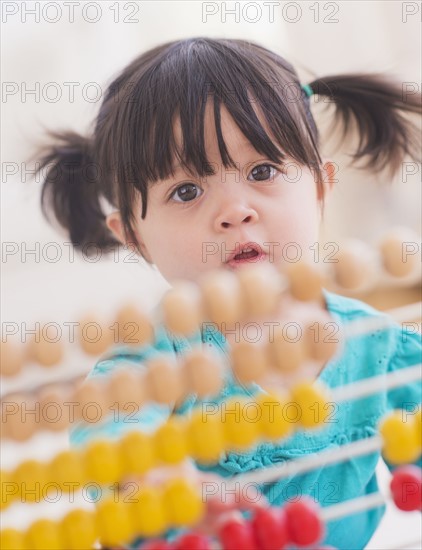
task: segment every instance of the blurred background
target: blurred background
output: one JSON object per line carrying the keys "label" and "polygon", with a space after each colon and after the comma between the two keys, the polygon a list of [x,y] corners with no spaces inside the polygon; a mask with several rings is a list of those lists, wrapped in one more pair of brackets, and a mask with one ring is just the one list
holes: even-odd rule
{"label": "blurred background", "polygon": [[[165,41],[195,36],[251,39],[286,57],[297,69],[303,83],[311,82],[316,76],[354,71],[388,73],[418,92],[421,88],[421,6],[419,2],[374,1],[300,2],[208,2],[175,0],[142,2],[2,2],[2,99],[1,151],[2,159],[1,208],[2,264],[1,307],[2,327],[20,334],[33,327],[35,322],[72,322],[89,313],[106,321],[122,303],[129,301],[150,312],[168,286],[155,269],[148,266],[127,251],[90,260],[72,252],[66,235],[43,220],[39,205],[41,181],[34,181],[35,162],[26,162],[37,147],[45,141],[45,129],[70,129],[83,133],[89,133],[107,87],[121,69],[142,52]],[[327,204],[320,242],[338,242],[353,237],[373,244],[391,227],[403,225],[421,234],[421,167],[410,160],[393,180],[348,167],[352,145],[335,150],[335,138],[329,130],[332,119],[313,97],[311,108],[322,134],[322,153],[338,163],[338,182]],[[385,548],[420,530],[420,517],[390,511],[369,548]],[[419,291],[413,280],[397,289],[393,283],[362,298],[382,309],[418,300]],[[35,366],[21,375],[28,382],[48,378],[53,375]],[[91,357],[81,357],[66,365],[66,370],[90,368],[96,361]],[[3,392],[10,389],[12,382],[2,380]],[[10,460],[5,449],[4,460]]]}

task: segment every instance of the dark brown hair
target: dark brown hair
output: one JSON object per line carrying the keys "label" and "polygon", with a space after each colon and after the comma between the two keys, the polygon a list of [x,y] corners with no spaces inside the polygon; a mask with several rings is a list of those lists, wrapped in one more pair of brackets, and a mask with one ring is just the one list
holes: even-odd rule
{"label": "dark brown hair", "polygon": [[[59,223],[67,230],[74,247],[80,248],[93,243],[107,251],[118,244],[106,225],[99,197],[104,197],[120,211],[127,240],[138,247],[134,231],[134,222],[137,215],[133,208],[136,190],[140,192],[142,199],[142,219],[147,215],[148,186],[173,174],[175,162],[181,163],[188,172],[201,177],[215,173],[208,160],[204,144],[204,114],[207,101],[213,99],[215,123],[221,160],[225,167],[234,166],[222,137],[220,121],[220,108],[223,103],[241,131],[257,151],[277,164],[288,155],[313,171],[317,185],[322,191],[322,178],[318,131],[310,109],[310,100],[303,91],[296,71],[285,59],[261,46],[244,40],[192,38],[167,43],[152,49],[138,57],[121,72],[108,88],[90,136],[84,137],[72,132],[49,132],[54,142],[39,152],[40,171],[45,169],[46,174],[41,197],[41,207],[46,218],[51,211]],[[388,168],[393,175],[407,155],[416,160],[420,150],[420,137],[415,125],[403,115],[421,112],[421,94],[410,94],[404,98],[401,84],[380,74],[346,74],[319,78],[308,84],[316,97],[325,96],[335,108],[334,121],[342,123],[344,138],[354,122],[357,126],[359,141],[353,161],[364,159],[366,168],[378,171]],[[177,147],[173,131],[174,117],[180,117],[183,141],[181,150]],[[267,134],[255,113],[254,102],[263,115],[273,137]]]}

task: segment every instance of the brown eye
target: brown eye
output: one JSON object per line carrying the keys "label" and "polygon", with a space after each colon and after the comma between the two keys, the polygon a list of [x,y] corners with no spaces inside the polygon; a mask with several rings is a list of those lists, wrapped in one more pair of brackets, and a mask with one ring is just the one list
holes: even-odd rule
{"label": "brown eye", "polygon": [[264,181],[271,180],[275,177],[277,170],[273,165],[267,164],[262,164],[257,166],[252,170],[250,174],[254,179],[256,181]]}
{"label": "brown eye", "polygon": [[177,202],[189,202],[193,200],[199,196],[198,192],[200,188],[194,184],[188,183],[189,184],[184,184],[178,187],[174,192],[171,197]]}

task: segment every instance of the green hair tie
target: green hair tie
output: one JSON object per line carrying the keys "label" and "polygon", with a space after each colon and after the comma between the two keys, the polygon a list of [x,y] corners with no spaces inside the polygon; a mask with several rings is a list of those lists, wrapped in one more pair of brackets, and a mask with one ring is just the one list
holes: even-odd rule
{"label": "green hair tie", "polygon": [[313,95],[313,91],[310,85],[306,84],[304,85],[302,85],[302,89],[303,89],[308,98],[312,96]]}

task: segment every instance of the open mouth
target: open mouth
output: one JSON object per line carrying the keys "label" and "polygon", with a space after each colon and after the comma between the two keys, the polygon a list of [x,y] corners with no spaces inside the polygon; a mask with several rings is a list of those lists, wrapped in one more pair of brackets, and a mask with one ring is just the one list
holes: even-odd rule
{"label": "open mouth", "polygon": [[259,252],[253,248],[249,247],[249,249],[245,250],[240,253],[235,255],[233,259],[239,261],[237,260],[242,260],[254,258],[258,256]]}
{"label": "open mouth", "polygon": [[243,246],[241,251],[233,256],[226,262],[229,266],[233,268],[237,267],[242,264],[259,262],[261,260],[265,257],[265,253],[261,249],[260,247],[251,243],[250,245]]}

